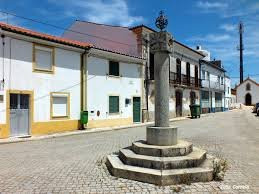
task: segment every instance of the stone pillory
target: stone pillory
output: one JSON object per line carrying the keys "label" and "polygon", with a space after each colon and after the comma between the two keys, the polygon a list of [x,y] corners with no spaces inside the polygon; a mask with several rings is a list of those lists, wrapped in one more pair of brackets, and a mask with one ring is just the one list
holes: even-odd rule
{"label": "stone pillory", "polygon": [[172,36],[167,32],[162,30],[166,27],[165,22],[165,16],[161,16],[161,12],[159,17],[164,19],[157,19],[156,23],[162,31],[153,33],[150,37],[151,51],[155,57],[155,126],[147,127],[146,136],[147,134],[146,141],[133,142],[131,147],[120,150],[118,155],[109,155],[106,164],[111,174],[118,177],[140,181],[160,185],[168,185],[203,181],[203,182],[213,180],[213,157],[206,155],[206,151],[193,147],[191,143],[179,140],[177,140],[177,128],[170,126],[169,119],[169,65],[170,55],[172,52]]}

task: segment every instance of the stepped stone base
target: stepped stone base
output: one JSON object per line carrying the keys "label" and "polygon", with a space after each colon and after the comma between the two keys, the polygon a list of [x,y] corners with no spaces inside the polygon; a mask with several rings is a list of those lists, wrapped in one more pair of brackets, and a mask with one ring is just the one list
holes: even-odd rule
{"label": "stepped stone base", "polygon": [[145,141],[134,142],[130,148],[121,149],[118,155],[108,155],[106,163],[108,169],[113,176],[159,185],[167,185],[196,182],[205,182],[213,180],[213,157],[206,154],[206,151],[193,147],[191,143],[179,140],[177,145],[171,146],[155,146],[146,144]]}

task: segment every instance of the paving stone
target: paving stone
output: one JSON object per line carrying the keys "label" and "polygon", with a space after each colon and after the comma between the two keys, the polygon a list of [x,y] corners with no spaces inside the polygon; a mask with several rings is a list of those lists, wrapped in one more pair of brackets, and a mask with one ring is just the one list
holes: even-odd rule
{"label": "paving stone", "polygon": [[[161,187],[150,184],[114,177],[110,175],[104,163],[107,155],[119,151],[119,149],[129,146],[134,142],[145,139],[145,127],[134,128],[98,133],[55,138],[43,140],[0,145],[0,193],[70,193],[159,193],[173,193],[171,186]],[[214,181],[207,183],[197,183],[190,185],[178,185],[181,189],[180,193],[259,193],[259,168],[253,164],[258,164],[259,158],[258,152],[259,142],[259,119],[248,111],[235,111],[230,112],[211,114],[200,119],[193,119],[177,122],[179,138],[193,143],[193,145],[205,150],[212,155],[218,156],[227,160],[230,167],[226,174],[224,181],[218,182]],[[233,189],[234,186],[241,186],[249,186],[249,189]],[[221,185],[229,188],[221,189]]]}

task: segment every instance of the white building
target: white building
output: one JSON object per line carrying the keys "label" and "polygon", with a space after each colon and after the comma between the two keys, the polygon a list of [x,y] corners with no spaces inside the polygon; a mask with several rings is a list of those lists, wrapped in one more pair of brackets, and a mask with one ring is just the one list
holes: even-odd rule
{"label": "white building", "polygon": [[225,111],[230,109],[231,107],[231,96],[232,98],[231,93],[231,81],[230,77],[229,77],[225,75],[225,100],[224,107]]}
{"label": "white building", "polygon": [[[137,48],[138,44],[135,34],[127,28],[118,26],[114,26],[83,21],[75,21],[68,30],[64,32],[63,37],[84,42],[92,43],[94,46],[89,52],[86,62],[86,92],[85,96],[86,100],[85,109],[89,111],[89,119],[88,128],[127,125],[134,123],[142,122],[142,100],[144,80],[143,82],[144,60],[138,55]],[[84,34],[91,34],[95,36],[88,36]]]}
{"label": "white building", "polygon": [[[174,39],[173,46],[173,52],[170,57],[170,93],[169,104],[170,118],[190,115],[190,109],[189,105],[194,104],[199,104],[199,99],[200,79],[199,60],[206,56],[189,47],[175,40]],[[143,102],[144,106],[143,112],[147,121],[154,120],[154,108],[155,104],[154,93],[155,95],[154,86],[154,55],[150,51],[149,38],[149,34],[156,31],[144,25],[134,27],[130,29],[136,33],[139,44],[139,51],[146,60],[145,75],[145,98]]]}
{"label": "white building", "polygon": [[0,73],[1,80],[0,103],[0,138],[19,136],[38,135],[70,130],[75,130],[79,128],[80,110],[81,110],[80,103],[80,77],[81,73],[80,68],[81,63],[80,58],[82,53],[89,48],[90,44],[76,42],[71,40],[56,37],[22,28],[0,23],[0,32],[1,36],[0,53],[1,68]]}
{"label": "white building", "polygon": [[46,134],[78,129],[83,126],[80,123],[80,115],[81,111],[89,111],[89,119],[88,128],[95,127],[105,127],[131,124],[134,122],[140,122],[142,117],[141,106],[143,83],[142,75],[143,71],[143,60],[137,56],[131,56],[106,49],[97,48],[87,42],[53,36],[6,24],[0,23],[1,44],[0,45],[0,61],[2,62],[0,72],[1,87],[0,96],[0,138],[5,138],[15,136],[25,136]]}
{"label": "white building", "polygon": [[112,53],[95,49],[92,49],[88,55],[87,64],[87,91],[86,89],[87,103],[86,108],[89,112],[89,120],[88,127],[102,127],[126,125],[137,123],[142,121],[141,105],[143,82],[142,76],[143,72],[143,63],[141,59],[129,57],[114,53]]}
{"label": "white building", "polygon": [[244,82],[240,84],[234,89],[236,89],[237,103],[240,103],[249,106],[254,105],[259,102],[259,84],[250,78],[248,77],[247,79],[243,81]]}
{"label": "white building", "polygon": [[202,80],[201,97],[201,108],[203,113],[218,112],[223,111],[225,106],[225,92],[226,88],[225,81],[225,73],[226,71],[222,68],[221,63],[221,61],[208,61],[202,60],[200,61],[201,67],[201,76]]}

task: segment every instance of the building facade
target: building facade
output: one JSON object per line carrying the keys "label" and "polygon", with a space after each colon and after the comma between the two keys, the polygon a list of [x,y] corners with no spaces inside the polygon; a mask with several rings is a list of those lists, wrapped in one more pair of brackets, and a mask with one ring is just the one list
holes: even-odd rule
{"label": "building facade", "polygon": [[[89,122],[87,126],[88,128],[99,127],[107,127],[125,125],[142,122],[142,99],[144,83],[143,77],[144,67],[144,60],[138,55],[137,48],[137,41],[136,36],[132,31],[125,27],[100,24],[84,21],[75,21],[68,30],[64,32],[63,37],[83,42],[87,42],[94,45],[89,52],[85,61],[86,69],[85,88],[85,102],[84,109],[88,111],[89,115]],[[94,36],[87,36],[84,34],[94,34]]]}
{"label": "building facade", "polygon": [[248,77],[247,79],[243,81],[244,82],[235,87],[236,93],[237,103],[240,103],[249,106],[254,105],[259,102],[259,84],[255,81]]}
{"label": "building facade", "polygon": [[88,128],[99,127],[109,127],[114,126],[129,125],[134,123],[138,123],[142,121],[141,104],[142,98],[143,78],[143,65],[142,60],[104,51],[95,49],[91,49],[88,55],[87,62],[87,81],[86,92],[87,102],[85,110],[88,110],[89,114],[89,122],[87,126]]}
{"label": "building facade", "polygon": [[2,23],[0,23],[2,44],[0,46],[1,53],[0,57],[2,62],[0,74],[1,78],[0,90],[0,138],[40,135],[61,132],[65,131],[76,130],[84,126],[80,122],[80,115],[82,111],[88,111],[89,115],[89,122],[84,127],[90,128],[97,127],[105,127],[125,125],[141,122],[142,116],[141,112],[143,87],[143,60],[137,56],[130,56],[126,53],[121,53],[102,48],[97,48],[85,41],[80,41],[73,39],[53,36],[10,25]]}
{"label": "building facade", "polygon": [[221,61],[208,61],[202,60],[200,61],[201,71],[202,87],[200,93],[201,91],[201,107],[202,113],[207,113],[224,111],[225,107],[225,92],[226,88],[225,81],[225,71],[221,66]]}
{"label": "building facade", "polygon": [[224,109],[226,111],[230,109],[231,107],[231,97],[232,99],[231,92],[231,81],[230,77],[229,77],[225,75],[225,96],[224,94],[225,98]]}
{"label": "building facade", "polygon": [[[189,104],[199,104],[199,100],[200,79],[199,60],[205,56],[203,54],[196,51],[177,41],[174,41],[173,46],[173,52],[170,58],[170,73],[169,71],[170,79],[170,98],[169,102],[170,118],[190,115],[190,111]],[[154,97],[155,92],[154,83],[154,54],[150,52],[149,38],[149,34],[155,32],[154,30],[146,26],[142,25],[132,28],[131,30],[136,33],[138,41],[138,51],[141,53],[142,57],[146,59],[145,72],[145,87],[143,116],[145,121],[154,120]]]}
{"label": "building facade", "polygon": [[0,105],[0,138],[37,135],[46,134],[79,129],[79,124],[81,107],[80,106],[80,85],[81,65],[80,60],[82,53],[90,47],[90,44],[81,43],[32,31],[22,28],[0,23],[1,33],[0,55],[1,65],[1,69],[0,74],[1,78]]}
{"label": "building facade", "polygon": [[234,109],[237,108],[237,103],[236,90],[235,89],[231,89],[231,96],[230,105],[230,109]]}

